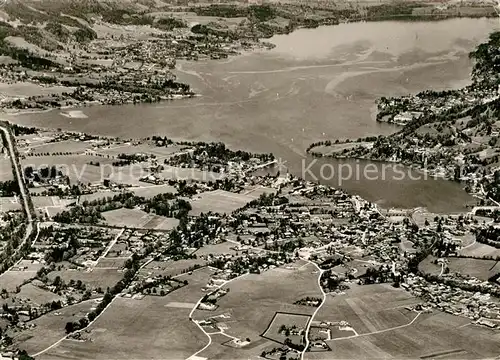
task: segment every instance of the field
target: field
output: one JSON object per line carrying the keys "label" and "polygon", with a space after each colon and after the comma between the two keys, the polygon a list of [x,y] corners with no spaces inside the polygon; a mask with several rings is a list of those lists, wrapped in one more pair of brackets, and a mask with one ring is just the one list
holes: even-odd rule
{"label": "field", "polygon": [[11,197],[0,197],[0,211],[2,212],[6,212],[20,210],[22,209],[22,206],[20,202],[19,203],[19,198]]}
{"label": "field", "polygon": [[14,295],[16,298],[28,300],[31,304],[43,305],[50,302],[59,300],[62,298],[56,294],[40,288],[30,283],[27,284],[22,286],[20,292]]}
{"label": "field", "polygon": [[104,178],[108,178],[116,183],[132,185],[140,186],[146,184],[139,180],[145,176],[149,175],[149,172],[146,168],[146,164],[140,163],[135,163],[133,164],[120,167],[113,167],[107,166],[103,171]]}
{"label": "field", "polygon": [[[231,290],[216,302],[220,307],[214,311],[208,311],[198,310],[194,313],[194,317],[199,320],[224,314],[229,315],[229,319],[223,320],[227,328],[225,333],[243,340],[248,338],[253,342],[257,341],[266,330],[277,312],[295,313],[309,315],[315,311],[313,307],[293,305],[294,302],[307,296],[321,296],[317,283],[317,276],[314,266],[300,262],[300,267],[296,269],[275,268],[258,275],[254,274],[246,275],[229,283],[223,287]],[[247,353],[243,352],[242,356],[246,357]]]}
{"label": "field", "polygon": [[0,275],[0,288],[4,288],[10,292],[15,291],[16,287],[21,285],[25,281],[35,277],[37,271],[43,266],[40,264],[33,264],[28,260],[23,260],[18,264],[20,265]]}
{"label": "field", "polygon": [[73,153],[82,153],[89,149],[93,146],[91,143],[87,142],[72,140],[65,140],[67,141],[62,141],[47,143],[40,145],[32,146],[30,154],[43,154],[48,153],[51,155],[57,153],[64,153],[68,152]]}
{"label": "field", "polygon": [[[56,93],[60,93],[70,91],[75,88],[60,86],[42,86],[34,83],[26,82],[18,82],[12,83],[8,82],[0,83],[0,91],[3,96],[8,96],[16,98],[23,96],[27,97],[37,95],[46,95]],[[23,41],[24,44],[29,44],[21,38],[16,38],[20,41]],[[15,39],[12,36],[11,39]]]}
{"label": "field", "polygon": [[0,155],[0,181],[4,181],[13,180],[14,178],[12,168],[12,164],[9,157],[5,155]]}
{"label": "field", "polygon": [[96,289],[100,287],[104,292],[107,287],[111,287],[115,285],[118,281],[122,279],[123,274],[116,269],[105,269],[95,268],[91,271],[67,270],[58,271],[54,271],[48,274],[49,279],[52,280],[57,276],[60,276],[62,280],[66,283],[73,279],[75,281],[81,280],[88,288],[92,289]]}
{"label": "field", "polygon": [[181,288],[168,295],[169,302],[190,303],[194,304],[203,296],[208,292],[202,288],[205,288],[215,271],[207,267],[194,271],[191,274],[187,273],[175,278],[182,281],[186,280],[188,281],[188,285]]}
{"label": "field", "polygon": [[168,147],[158,147],[153,145],[145,144],[133,145],[129,143],[124,144],[108,148],[102,148],[95,151],[100,154],[107,155],[111,157],[116,157],[120,154],[126,154],[131,155],[139,153],[146,154],[150,154],[155,155],[159,163],[163,163],[163,160],[182,150],[182,146],[172,145]]}
{"label": "field", "polygon": [[120,269],[124,266],[126,259],[125,257],[114,258],[112,257],[104,257],[106,258],[101,258],[95,266],[94,269],[99,268],[116,269]]}
{"label": "field", "polygon": [[236,251],[230,248],[234,248],[236,245],[230,242],[227,241],[222,243],[211,245],[207,245],[202,247],[198,249],[195,253],[198,257],[211,254],[232,254],[230,255],[236,254]]}
{"label": "field", "polygon": [[90,328],[90,333],[84,334],[93,341],[81,342],[66,340],[40,357],[40,359],[165,359],[185,359],[203,347],[209,340],[189,318],[190,309],[205,293],[200,289],[206,285],[213,271],[205,268],[182,276],[180,280],[188,280],[188,285],[164,297],[154,296],[147,296],[140,300],[128,298],[116,298],[112,304]]}
{"label": "field", "polygon": [[[89,155],[71,155],[67,156],[61,155],[55,156],[44,156],[30,157],[22,160],[22,167],[32,166],[35,169],[39,169],[43,167],[49,167],[54,165],[66,175],[69,177],[72,184],[76,183],[79,181],[83,183],[99,183],[108,176],[112,169],[112,160]],[[99,162],[101,166],[88,165],[90,161],[95,162]]]}
{"label": "field", "polygon": [[216,190],[214,191],[206,192],[199,195],[191,202],[192,208],[190,215],[196,216],[209,211],[224,214],[228,214],[242,207],[254,199],[249,196],[221,190]]}
{"label": "field", "polygon": [[46,353],[41,359],[161,359],[185,359],[205,345],[208,339],[189,318],[189,309],[178,308],[174,310],[164,306],[169,302],[169,296],[162,297],[148,296],[140,300],[117,298],[112,304],[93,325],[89,327],[91,333],[85,335],[93,341],[80,342],[65,340],[58,346]]}
{"label": "field", "polygon": [[167,218],[167,217],[150,214],[138,209],[133,209],[122,208],[113,210],[102,213],[103,216],[108,224],[114,226],[134,228],[140,228],[162,230],[170,230],[176,227],[179,221],[174,218]]}
{"label": "field", "polygon": [[51,218],[57,214],[63,211],[67,210],[67,206],[71,204],[76,202],[75,200],[65,199],[61,199],[56,196],[33,196],[32,199],[35,209],[39,210],[39,211],[43,216],[46,214]]}
{"label": "field", "polygon": [[489,245],[484,244],[477,242],[475,242],[475,243],[468,247],[464,249],[460,250],[460,254],[467,256],[471,256],[480,257],[489,256],[496,257],[500,256],[500,249],[497,249]]}
{"label": "field", "polygon": [[411,324],[392,330],[340,339],[335,339],[327,342],[332,351],[325,352],[305,353],[305,359],[379,359],[386,358],[407,359],[430,358],[465,359],[492,358],[500,352],[500,342],[498,342],[498,332],[479,327],[469,324],[469,320],[444,313],[437,312],[432,314],[422,314]]}
{"label": "field", "polygon": [[277,190],[276,189],[260,186],[256,186],[258,187],[253,187],[243,190],[242,194],[246,196],[254,199],[258,199],[262,194],[267,194],[267,195],[271,194],[275,194]]}
{"label": "field", "polygon": [[447,259],[449,268],[451,273],[456,272],[469,275],[477,278],[481,280],[487,281],[491,277],[496,274],[500,272],[500,263],[494,260],[482,260],[466,258],[455,258],[451,257]]}
{"label": "field", "polygon": [[141,273],[152,275],[156,275],[158,274],[166,276],[174,276],[178,275],[182,273],[186,270],[195,265],[205,265],[205,261],[201,259],[182,259],[184,260],[172,261],[173,260],[165,261],[153,261],[141,270]]}
{"label": "field", "polygon": [[[499,272],[500,272],[500,263],[494,260],[488,260],[465,258],[448,257],[446,260],[446,265],[449,269],[449,273],[459,273],[477,278],[486,282],[491,277]],[[441,274],[441,265],[432,263],[436,258],[432,256],[429,256],[419,264],[419,268],[424,272],[436,275]]]}
{"label": "field", "polygon": [[57,196],[33,196],[32,199],[33,203],[36,208],[51,207],[59,207],[68,205],[76,201],[74,200],[68,200],[62,199]]}
{"label": "field", "polygon": [[164,179],[166,179],[187,180],[185,181],[194,180],[202,181],[204,182],[215,181],[219,179],[225,179],[223,174],[191,168],[183,168],[164,165],[164,170],[162,170],[159,175]]}
{"label": "field", "polygon": [[113,191],[100,191],[95,193],[82,195],[79,198],[79,202],[80,204],[84,202],[84,201],[88,201],[90,202],[96,200],[104,199],[109,197],[111,198],[120,193],[121,192]]}
{"label": "field", "polygon": [[92,307],[96,306],[95,300],[89,300],[75,305],[69,306],[42,316],[28,323],[37,325],[34,328],[10,335],[14,338],[14,343],[21,349],[25,350],[30,354],[34,354],[48,347],[65,336],[65,326],[68,321],[77,321],[90,311]]}
{"label": "field", "polygon": [[[420,301],[402,289],[396,289],[389,285],[383,284],[361,286],[352,285],[345,295],[341,295],[337,296],[327,295],[325,303],[318,312],[313,321],[322,321],[334,323],[345,321],[359,334],[364,334],[384,330],[409,323],[417,314],[404,309],[406,306],[420,303]],[[347,333],[343,336],[348,336],[352,333]]]}
{"label": "field", "polygon": [[333,297],[328,296],[327,300],[314,319],[315,322],[328,321],[335,323],[342,320],[347,321],[356,332],[334,332],[331,340],[325,341],[333,351],[324,352],[306,353],[306,359],[344,359],[403,358],[436,357],[461,358],[485,358],[499,353],[500,347],[498,340],[498,333],[472,325],[468,319],[439,312],[427,313],[418,313],[405,308],[421,302],[402,289],[398,289],[386,284],[376,284],[354,287],[347,291],[345,295]]}
{"label": "field", "polygon": [[262,336],[266,338],[270,339],[279,343],[284,343],[285,339],[288,338],[292,341],[293,344],[303,344],[303,336],[299,335],[291,334],[288,336],[283,335],[285,334],[280,333],[280,327],[283,325],[290,329],[293,325],[300,331],[305,329],[309,321],[311,316],[307,315],[286,313],[276,313],[276,314],[269,326],[269,327]]}
{"label": "field", "polygon": [[425,273],[433,274],[438,275],[440,274],[442,269],[442,265],[440,264],[434,264],[433,262],[436,258],[432,256],[428,256],[423,261],[422,260],[418,266],[419,270]]}
{"label": "field", "polygon": [[143,197],[147,199],[152,198],[157,195],[160,194],[165,193],[169,193],[176,194],[177,192],[176,188],[172,186],[168,185],[152,185],[150,186],[145,186],[134,188],[130,188],[129,190],[131,191],[137,196]]}

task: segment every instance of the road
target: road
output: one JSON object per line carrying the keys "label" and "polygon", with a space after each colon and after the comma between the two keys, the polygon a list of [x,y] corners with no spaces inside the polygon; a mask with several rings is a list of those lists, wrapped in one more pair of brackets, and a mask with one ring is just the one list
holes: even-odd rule
{"label": "road", "polygon": [[318,272],[318,276],[317,283],[322,294],[322,300],[321,302],[312,315],[307,325],[305,332],[305,339],[306,343],[303,350],[300,355],[300,359],[303,360],[306,352],[308,349],[310,343],[309,339],[309,335],[312,322],[313,322],[316,315],[324,304],[326,300],[326,294],[322,287],[321,283],[321,279],[323,274],[326,270],[323,270],[315,263],[309,260],[305,260],[310,264],[312,264],[317,268]]}
{"label": "road", "polygon": [[17,152],[15,150],[15,140],[8,127],[4,124],[0,124],[0,130],[4,132],[8,147],[9,152],[14,169],[15,176],[18,182],[23,202],[23,206],[25,210],[28,221],[31,224],[33,221],[33,215],[31,211],[32,207],[30,207],[29,198],[29,194],[25,184],[19,160],[17,156]]}
{"label": "road", "polygon": [[22,173],[20,163],[15,150],[15,140],[9,129],[7,124],[3,121],[0,125],[0,130],[4,132],[7,142],[7,146],[11,160],[14,170],[14,174],[18,182],[23,204],[24,209],[27,217],[28,223],[26,228],[26,232],[24,237],[12,256],[12,257],[16,257],[28,240],[33,231],[33,216],[32,211],[33,207],[30,201],[29,193],[26,187]]}
{"label": "road", "polygon": [[105,258],[111,249],[116,243],[118,239],[122,236],[125,230],[126,229],[122,229],[113,240],[112,240],[103,253],[99,258],[97,261],[101,260],[101,259]]}
{"label": "road", "polygon": [[[187,358],[187,360],[194,360],[199,358],[198,355],[208,348],[212,343],[211,333],[207,333],[203,327],[197,321],[193,319],[193,315],[196,310],[202,301],[204,296],[199,299],[192,309],[189,315],[189,320],[195,323],[200,330],[208,337],[208,343],[202,348]],[[248,275],[250,273],[245,273],[231,279],[216,287],[209,293],[212,293],[233,281],[241,278]],[[236,339],[235,337],[226,334],[221,331],[220,333],[231,338]]]}

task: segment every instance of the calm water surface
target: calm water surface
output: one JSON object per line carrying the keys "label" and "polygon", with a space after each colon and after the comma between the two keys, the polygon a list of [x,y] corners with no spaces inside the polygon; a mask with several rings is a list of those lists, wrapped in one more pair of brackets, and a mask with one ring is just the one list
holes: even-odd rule
{"label": "calm water surface", "polygon": [[[99,106],[82,109],[88,118],[84,119],[69,119],[54,111],[48,113],[13,116],[9,119],[18,123],[132,138],[163,135],[178,139],[221,141],[232,147],[260,152],[272,152],[284,160],[291,172],[300,175],[312,159],[305,157],[305,148],[312,142],[324,139],[351,138],[395,132],[397,127],[375,122],[375,100],[381,96],[393,96],[414,93],[427,89],[458,88],[468,83],[471,66],[468,53],[498,27],[498,19],[456,19],[438,22],[390,22],[343,24],[338,26],[299,30],[289,35],[277,36],[271,39],[276,49],[235,57],[225,61],[180,62],[176,73],[181,80],[189,83],[202,97],[157,104],[111,107]],[[387,207],[408,207],[423,206],[432,211],[459,212],[471,198],[456,183],[431,179],[411,180],[395,180],[390,170],[379,173],[378,180],[370,172],[370,180],[361,176],[342,181],[343,188]],[[310,168],[317,178],[322,164],[332,164],[337,172],[341,164],[364,167],[368,162],[321,160]],[[338,176],[324,182],[338,186]],[[376,164],[380,172],[383,164]],[[331,177],[326,169],[323,174]]]}

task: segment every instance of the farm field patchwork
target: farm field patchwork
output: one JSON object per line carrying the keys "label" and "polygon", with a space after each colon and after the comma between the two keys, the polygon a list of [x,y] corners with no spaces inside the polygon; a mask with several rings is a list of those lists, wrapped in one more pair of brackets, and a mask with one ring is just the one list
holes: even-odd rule
{"label": "farm field patchwork", "polygon": [[146,296],[140,300],[118,297],[93,325],[89,327],[90,332],[84,335],[92,341],[79,342],[66,340],[43,355],[40,359],[131,359],[185,359],[200,349],[207,343],[208,339],[194,323],[189,320],[190,309],[174,308],[164,306],[172,301],[171,295],[163,297],[157,296]]}
{"label": "farm field patchwork", "polygon": [[[415,318],[417,313],[404,309],[408,306],[421,303],[420,301],[407,292],[402,289],[396,289],[387,284],[377,284],[360,286],[354,285],[347,291],[345,295],[327,295],[325,303],[318,312],[314,319],[315,323],[317,321],[329,322],[334,324],[344,321],[358,334],[364,334],[372,332],[379,331],[406,324]],[[343,336],[349,336],[353,334],[347,333]]]}
{"label": "farm field patchwork", "polygon": [[[474,325],[467,325],[471,322],[467,319],[439,312],[434,312],[430,314],[422,314],[412,324],[392,330],[377,333],[354,336],[349,338],[335,339],[327,342],[333,351],[306,353],[305,359],[362,359],[385,358],[416,358],[473,359],[488,358],[496,355],[500,350],[500,342],[498,342],[498,336],[494,331]],[[480,336],[481,341],[477,341]]]}
{"label": "farm field patchwork", "polygon": [[[299,261],[300,266],[294,269],[278,268],[269,270],[259,275],[255,274],[249,274],[234,280],[222,288],[231,290],[217,301],[219,307],[214,311],[196,310],[193,316],[198,320],[224,315],[225,333],[242,340],[250,339],[251,343],[259,340],[268,327],[277,312],[304,314],[305,316],[310,315],[314,312],[315,308],[306,306],[294,305],[294,302],[307,296],[314,297],[320,296],[320,291],[317,284],[317,275],[315,266]],[[247,347],[243,346],[241,350],[244,357],[254,354],[252,350],[246,351]]]}

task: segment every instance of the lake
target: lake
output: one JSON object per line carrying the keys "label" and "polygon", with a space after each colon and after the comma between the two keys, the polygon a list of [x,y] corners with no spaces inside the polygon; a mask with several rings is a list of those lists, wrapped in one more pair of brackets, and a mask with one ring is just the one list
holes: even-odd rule
{"label": "lake", "polygon": [[[472,200],[457,183],[432,179],[422,179],[414,172],[401,176],[394,176],[398,171],[382,168],[385,164],[321,159],[317,161],[304,155],[309,143],[324,139],[354,138],[395,132],[398,127],[375,122],[376,99],[382,96],[393,96],[414,93],[427,89],[457,88],[468,84],[471,64],[467,54],[499,27],[498,19],[453,19],[436,22],[381,22],[341,24],[337,26],[298,30],[289,35],[276,36],[269,40],[277,46],[273,50],[256,52],[220,61],[179,62],[176,72],[180,80],[189,83],[201,97],[154,104],[88,107],[81,109],[88,118],[71,119],[55,111],[45,113],[8,116],[9,120],[21,124],[132,138],[160,135],[181,139],[225,142],[229,147],[258,152],[273,152],[292,173],[309,177],[347,190],[386,207],[424,207],[437,212],[454,212],[463,210],[465,203]],[[344,174],[346,179],[331,176],[331,171]],[[362,173],[367,166],[373,167],[369,177]],[[355,176],[355,167],[361,167],[361,176]],[[347,179],[348,171],[354,174]]]}

